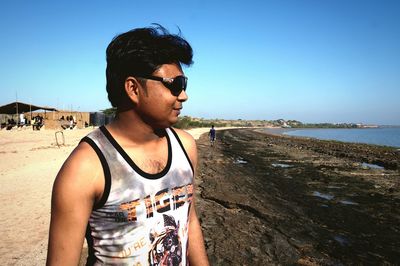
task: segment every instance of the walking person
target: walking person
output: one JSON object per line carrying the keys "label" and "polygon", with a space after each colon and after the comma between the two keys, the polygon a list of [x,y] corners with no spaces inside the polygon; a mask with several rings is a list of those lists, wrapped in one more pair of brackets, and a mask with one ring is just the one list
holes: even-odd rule
{"label": "walking person", "polygon": [[214,145],[216,138],[216,131],[214,127],[214,125],[212,125],[208,135],[209,135],[209,138],[211,146],[215,146]]}

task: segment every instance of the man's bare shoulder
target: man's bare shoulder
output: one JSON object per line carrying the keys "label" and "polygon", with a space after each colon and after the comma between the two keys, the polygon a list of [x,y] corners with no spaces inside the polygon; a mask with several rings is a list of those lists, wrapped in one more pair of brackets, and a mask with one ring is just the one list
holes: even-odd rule
{"label": "man's bare shoulder", "polygon": [[192,135],[189,133],[181,129],[175,128],[173,128],[175,132],[176,132],[185,148],[194,148],[192,147],[193,145],[195,149],[196,143]]}
{"label": "man's bare shoulder", "polygon": [[98,156],[93,148],[86,142],[81,142],[73,151],[66,161],[67,166],[72,165],[70,166],[77,167],[81,170],[85,170],[88,168],[92,168],[96,166],[101,166]]}
{"label": "man's bare shoulder", "polygon": [[89,144],[85,142],[81,142],[73,151],[64,163],[57,176],[55,183],[55,187],[59,187],[59,186],[72,189],[81,189],[92,195],[96,195],[101,194],[101,189],[104,182],[104,176],[102,166],[97,154]]}

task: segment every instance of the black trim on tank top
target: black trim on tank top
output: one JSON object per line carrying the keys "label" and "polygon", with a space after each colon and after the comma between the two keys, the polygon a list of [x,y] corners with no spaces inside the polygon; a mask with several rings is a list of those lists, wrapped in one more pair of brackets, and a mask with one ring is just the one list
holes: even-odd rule
{"label": "black trim on tank top", "polygon": [[152,174],[145,172],[136,165],[135,163],[118,143],[107,129],[105,126],[102,126],[99,128],[114,147],[131,167],[135,171],[140,175],[145,178],[152,179],[158,179],[166,175],[170,169],[172,160],[172,151],[171,142],[169,136],[167,132],[165,132],[165,135],[167,139],[168,149],[168,157],[166,165],[162,171],[158,173]]}
{"label": "black trim on tank top", "polygon": [[171,127],[170,129],[174,135],[176,139],[180,145],[189,163],[192,170],[194,176],[194,168],[190,159],[190,158],[187,153],[186,150],[183,145],[178,135],[175,130]]}
{"label": "black trim on tank top", "polygon": [[93,243],[94,243],[93,238],[91,234],[91,229],[89,223],[88,223],[85,234],[85,236],[88,246],[88,255],[85,266],[92,266],[96,262],[96,258],[94,254],[94,250]]}
{"label": "black trim on tank top", "polygon": [[81,141],[81,142],[85,142],[91,146],[96,153],[98,157],[100,160],[102,166],[105,179],[105,184],[103,194],[99,202],[97,202],[94,206],[94,210],[98,209],[102,207],[103,207],[107,200],[110,192],[111,186],[111,176],[109,166],[104,155],[103,154],[100,149],[92,139],[86,136]]}

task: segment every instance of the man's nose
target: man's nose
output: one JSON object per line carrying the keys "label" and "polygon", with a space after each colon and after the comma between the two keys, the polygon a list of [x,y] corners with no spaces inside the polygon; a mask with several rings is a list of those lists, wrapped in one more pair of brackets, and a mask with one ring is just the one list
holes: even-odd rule
{"label": "man's nose", "polygon": [[178,96],[178,101],[184,102],[185,101],[188,99],[188,96],[185,90],[182,90],[180,94]]}

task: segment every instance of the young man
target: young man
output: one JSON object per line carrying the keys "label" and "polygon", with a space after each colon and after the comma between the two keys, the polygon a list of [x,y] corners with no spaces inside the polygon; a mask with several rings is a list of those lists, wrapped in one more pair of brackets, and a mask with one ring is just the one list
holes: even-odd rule
{"label": "young man", "polygon": [[78,265],[84,237],[86,234],[89,255],[87,264],[96,265],[208,265],[201,229],[195,209],[193,180],[197,162],[197,152],[194,140],[188,133],[171,127],[178,119],[182,105],[188,98],[186,91],[187,78],[183,74],[181,64],[192,65],[192,49],[188,42],[179,36],[170,34],[160,26],[152,28],[142,28],[129,31],[114,38],[107,48],[107,87],[108,97],[113,106],[117,108],[117,119],[109,125],[95,130],[82,140],[66,161],[58,174],[53,187],[52,207],[47,265]]}

